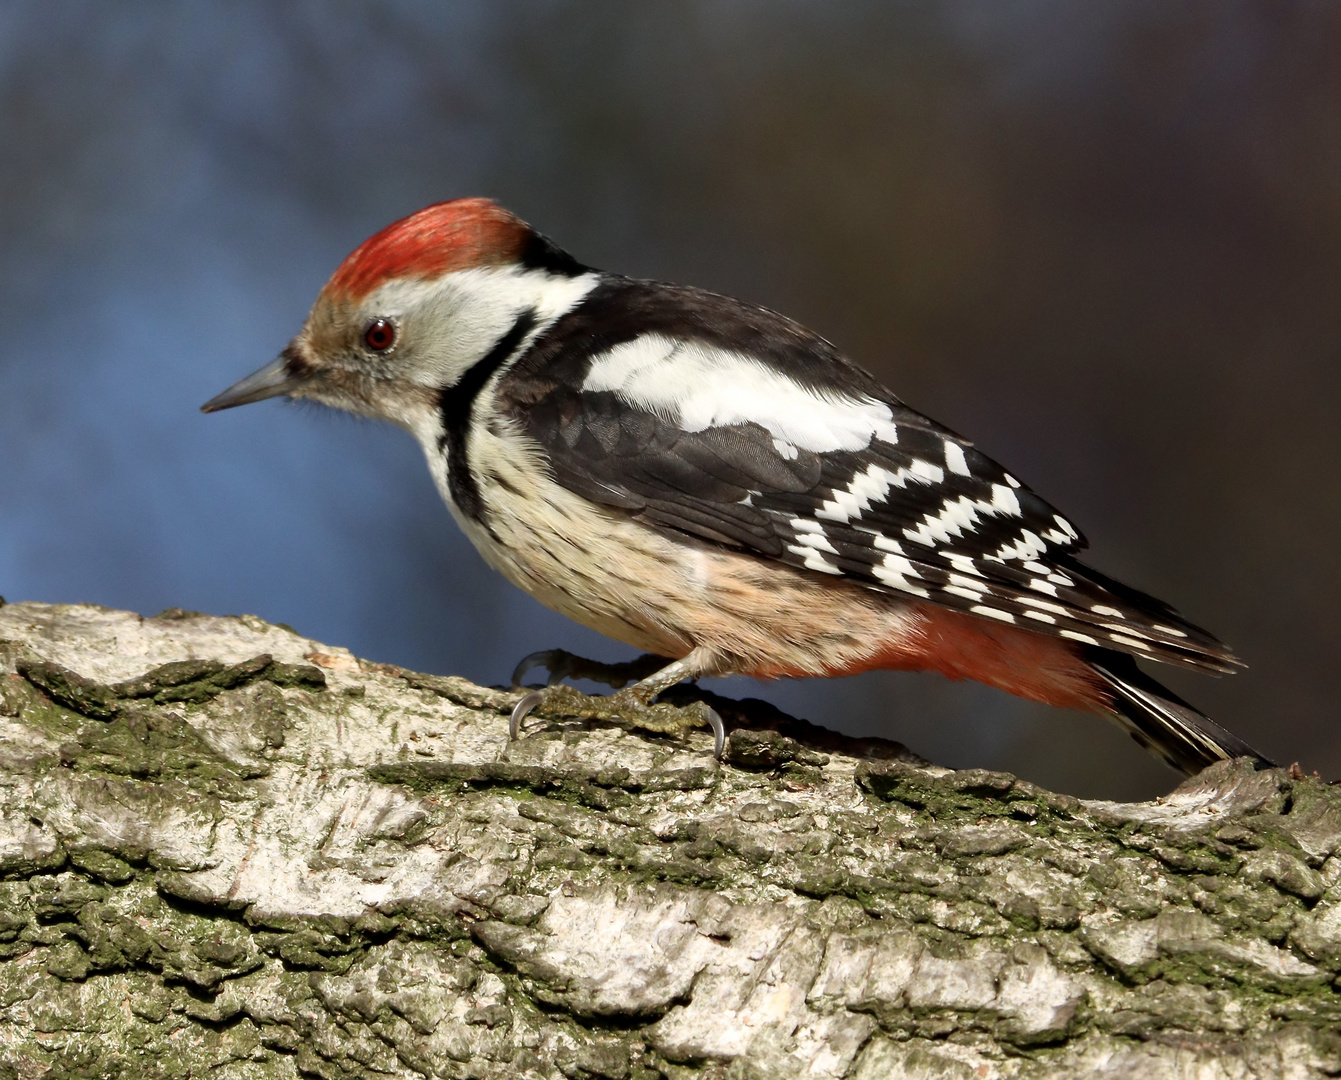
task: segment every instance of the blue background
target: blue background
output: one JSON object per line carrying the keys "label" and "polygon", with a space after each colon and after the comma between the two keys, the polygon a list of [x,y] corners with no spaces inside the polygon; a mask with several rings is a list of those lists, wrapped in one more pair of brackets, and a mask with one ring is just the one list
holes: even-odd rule
{"label": "blue background", "polygon": [[[438,502],[417,448],[401,432],[275,401],[207,418],[197,405],[278,352],[341,257],[373,230],[427,203],[472,193],[495,196],[591,265],[711,287],[786,311],[832,339],[912,404],[972,438],[1067,513],[1092,539],[1095,566],[1165,598],[1236,646],[1251,669],[1223,681],[1172,672],[1169,682],[1272,756],[1341,775],[1335,684],[1341,587],[1336,550],[1341,514],[1341,6],[1317,3],[990,0],[940,3],[703,3],[7,4],[0,8],[0,592],[10,599],[93,602],[151,613],[168,606],[259,615],[375,659],[498,683],[523,653],[556,645],[614,660],[630,652],[545,610],[486,570]],[[947,765],[1000,767],[1078,795],[1155,795],[1177,779],[1105,723],[928,676],[883,673],[838,681],[724,685],[849,732],[886,734]]]}

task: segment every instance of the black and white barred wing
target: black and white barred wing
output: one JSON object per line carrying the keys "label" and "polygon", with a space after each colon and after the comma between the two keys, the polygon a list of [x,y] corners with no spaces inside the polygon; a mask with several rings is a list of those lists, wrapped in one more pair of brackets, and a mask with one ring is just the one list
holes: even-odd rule
{"label": "black and white barred wing", "polygon": [[1071,523],[971,444],[898,402],[863,374],[832,354],[797,378],[768,356],[736,352],[705,340],[650,332],[576,361],[551,348],[561,379],[535,369],[513,381],[513,415],[545,449],[558,482],[594,502],[622,509],[642,521],[817,572],[1082,643],[1206,669],[1231,670],[1232,656],[1224,646],[1160,602],[1084,568],[1073,557],[1086,543]]}

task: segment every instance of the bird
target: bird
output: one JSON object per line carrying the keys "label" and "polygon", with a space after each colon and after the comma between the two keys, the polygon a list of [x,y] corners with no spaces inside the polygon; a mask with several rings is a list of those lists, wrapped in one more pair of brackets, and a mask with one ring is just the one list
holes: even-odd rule
{"label": "bird", "polygon": [[[273,361],[201,406],[210,413],[282,395],[394,423],[413,435],[456,522],[491,567],[546,606],[665,662],[615,698],[643,706],[680,681],[731,674],[761,678],[835,676],[882,669],[929,671],[986,684],[1027,699],[1105,716],[1174,768],[1190,775],[1219,760],[1249,757],[1259,768],[1273,763],[1145,673],[1137,659],[1219,674],[1242,666],[1227,646],[1164,603],[1079,562],[1087,541],[1072,522],[970,441],[913,409],[824,338],[778,312],[697,288],[593,270],[491,199],[459,198],[426,207],[378,231],[347,256],[321,290],[300,331]],[[544,696],[536,691],[513,714],[511,731]]]}

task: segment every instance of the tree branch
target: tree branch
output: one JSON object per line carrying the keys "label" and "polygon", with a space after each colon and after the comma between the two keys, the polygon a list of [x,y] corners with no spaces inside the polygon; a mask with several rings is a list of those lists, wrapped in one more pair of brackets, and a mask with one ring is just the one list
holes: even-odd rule
{"label": "tree branch", "polygon": [[1341,858],[1341,793],[1315,780],[1225,763],[1153,804],[1084,803],[994,772],[937,769],[892,742],[842,739],[761,706],[711,699],[732,730],[725,764],[714,762],[707,732],[669,736],[553,716],[535,720],[526,739],[508,746],[506,713],[515,695],[362,661],[263,621],[169,611],[153,619],[92,607],[12,604],[0,613],[0,1076],[259,1077],[858,1077],[1320,1077],[1341,1072]]}

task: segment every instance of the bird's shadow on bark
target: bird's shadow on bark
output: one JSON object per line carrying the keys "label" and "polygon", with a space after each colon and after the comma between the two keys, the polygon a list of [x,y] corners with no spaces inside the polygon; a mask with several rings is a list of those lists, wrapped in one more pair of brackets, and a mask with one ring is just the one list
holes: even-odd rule
{"label": "bird's shadow on bark", "polygon": [[766,757],[789,754],[788,742],[797,744],[791,755],[800,762],[808,755],[834,753],[859,759],[887,761],[895,760],[923,766],[932,764],[898,741],[875,737],[851,737],[789,714],[769,702],[754,698],[737,699],[723,696],[690,683],[670,688],[659,699],[681,707],[700,700],[716,710],[722,718],[728,735],[726,758],[736,764],[745,764],[742,759],[762,753]]}
{"label": "bird's shadow on bark", "polygon": [[[896,760],[918,765],[932,764],[899,742],[877,737],[851,737],[793,716],[765,701],[753,698],[738,699],[722,696],[692,683],[681,683],[663,692],[657,700],[680,708],[700,701],[719,712],[728,734],[726,760],[748,767],[773,767],[786,761],[804,764],[806,758],[834,752],[859,759],[888,761]],[[618,689],[653,674],[671,661],[646,653],[630,661],[613,663],[592,660],[558,649],[531,654],[519,663],[512,680],[513,689],[518,689],[525,674],[542,666],[550,671],[550,685],[566,678],[587,679]]]}

